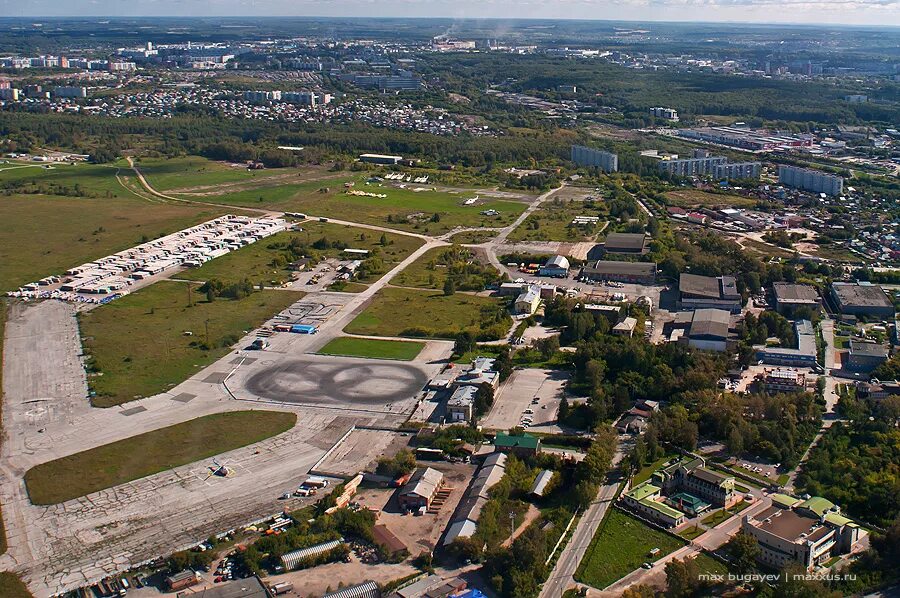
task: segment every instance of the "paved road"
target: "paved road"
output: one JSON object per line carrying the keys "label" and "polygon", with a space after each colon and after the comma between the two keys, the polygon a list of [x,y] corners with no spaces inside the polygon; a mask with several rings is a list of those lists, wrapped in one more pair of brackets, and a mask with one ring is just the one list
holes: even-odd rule
{"label": "paved road", "polygon": [[[602,485],[596,499],[587,509],[577,524],[571,539],[563,549],[552,572],[543,586],[539,598],[561,598],[562,594],[570,587],[575,584],[574,575],[590,544],[592,539],[612,502],[619,486],[619,482]],[[622,459],[624,453],[620,444],[613,460],[614,466]]]}

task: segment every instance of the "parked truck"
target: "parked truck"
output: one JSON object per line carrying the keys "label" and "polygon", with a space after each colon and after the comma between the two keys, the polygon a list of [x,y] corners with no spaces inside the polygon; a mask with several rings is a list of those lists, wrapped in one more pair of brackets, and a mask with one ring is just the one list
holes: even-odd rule
{"label": "parked truck", "polygon": [[292,583],[288,582],[282,582],[274,584],[270,587],[270,591],[276,596],[292,591],[294,587]]}

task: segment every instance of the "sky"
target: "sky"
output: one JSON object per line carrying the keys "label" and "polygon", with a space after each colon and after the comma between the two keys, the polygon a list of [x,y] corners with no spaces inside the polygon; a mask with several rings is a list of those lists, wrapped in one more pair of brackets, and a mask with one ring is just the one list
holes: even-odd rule
{"label": "sky", "polygon": [[0,0],[0,15],[13,17],[86,16],[116,17],[145,16],[308,16],[498,18],[546,18],[661,21],[719,21],[773,23],[801,23],[864,24],[900,26],[900,0]]}

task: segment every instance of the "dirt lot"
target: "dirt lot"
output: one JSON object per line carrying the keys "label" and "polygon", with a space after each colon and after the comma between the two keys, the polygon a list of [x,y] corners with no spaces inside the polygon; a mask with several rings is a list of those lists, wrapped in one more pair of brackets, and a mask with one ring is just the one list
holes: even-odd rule
{"label": "dirt lot", "polygon": [[396,500],[396,491],[392,489],[366,489],[359,492],[355,498],[362,506],[382,509],[378,519],[378,524],[384,524],[405,543],[411,555],[415,556],[424,551],[432,551],[436,545],[463,495],[476,469],[473,464],[453,464],[442,462],[421,462],[419,466],[427,466],[440,471],[444,474],[446,487],[454,489],[437,514],[428,514],[421,516],[405,514],[398,508]]}
{"label": "dirt lot", "polygon": [[[497,393],[491,411],[482,423],[484,427],[490,429],[506,430],[519,425],[526,409],[535,411],[531,416],[535,426],[555,422],[559,404],[568,375],[566,372],[542,369],[524,369],[515,371]],[[539,398],[538,404],[531,404],[534,398]]]}
{"label": "dirt lot", "polygon": [[316,472],[322,475],[331,475],[337,477],[350,477],[362,471],[372,468],[379,457],[386,456],[390,457],[409,445],[410,435],[405,433],[400,433],[382,430],[376,430],[354,429],[348,436],[339,442],[329,456],[317,467]]}
{"label": "dirt lot", "polygon": [[308,569],[267,577],[266,582],[272,584],[283,582],[290,582],[294,584],[294,590],[280,596],[293,597],[322,596],[330,589],[336,591],[341,582],[345,588],[368,581],[375,581],[382,584],[416,573],[417,569],[408,563],[390,564],[386,563],[372,564],[361,563],[354,553],[349,563],[331,563]]}

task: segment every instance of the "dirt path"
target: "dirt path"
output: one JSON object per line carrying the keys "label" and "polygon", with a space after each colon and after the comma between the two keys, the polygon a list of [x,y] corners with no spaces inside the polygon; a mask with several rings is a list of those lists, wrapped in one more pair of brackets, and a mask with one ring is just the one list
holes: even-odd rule
{"label": "dirt path", "polygon": [[509,538],[501,544],[502,547],[509,548],[515,540],[518,537],[523,533],[528,526],[532,523],[540,516],[540,512],[533,504],[529,504],[528,510],[523,521]]}

